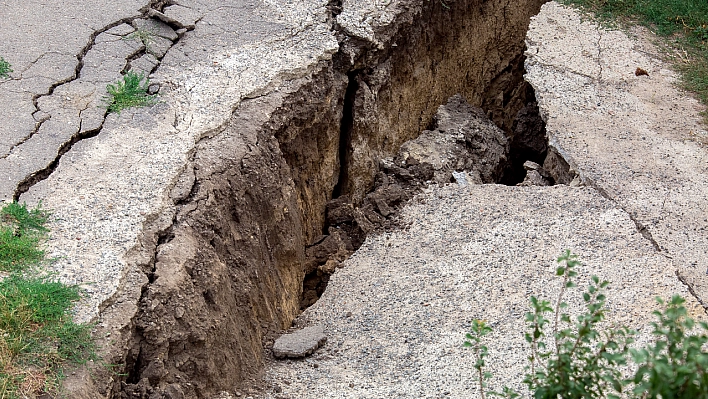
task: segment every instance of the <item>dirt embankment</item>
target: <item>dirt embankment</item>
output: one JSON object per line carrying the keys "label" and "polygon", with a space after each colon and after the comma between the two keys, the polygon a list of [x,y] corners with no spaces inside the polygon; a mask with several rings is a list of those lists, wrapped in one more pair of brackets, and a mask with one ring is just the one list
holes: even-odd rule
{"label": "dirt embankment", "polygon": [[429,128],[439,105],[458,92],[474,106],[479,106],[506,132],[511,147],[524,148],[522,119],[532,108],[533,94],[522,78],[524,39],[530,17],[538,12],[542,0],[526,0],[521,2],[468,0],[450,2],[402,0],[388,22],[373,26],[373,39],[356,35],[338,15],[355,6],[346,1],[332,6],[333,29],[339,32],[340,52],[330,61],[323,62],[309,77],[293,80],[266,95],[242,102],[225,128],[202,139],[172,196],[178,210],[170,226],[160,230],[154,258],[142,267],[150,282],[144,287],[124,360],[126,377],[112,386],[114,398],[179,398],[206,397],[247,388],[262,369],[264,348],[268,334],[287,328],[298,313],[309,258],[306,249],[330,232],[325,230],[327,203],[335,197],[346,196],[359,206],[373,186],[382,159],[396,154],[402,144]]}

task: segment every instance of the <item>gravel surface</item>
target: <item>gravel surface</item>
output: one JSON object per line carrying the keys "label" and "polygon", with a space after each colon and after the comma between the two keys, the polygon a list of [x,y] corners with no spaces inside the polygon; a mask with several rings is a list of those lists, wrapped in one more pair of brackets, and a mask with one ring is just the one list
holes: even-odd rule
{"label": "gravel surface", "polygon": [[[329,342],[311,357],[301,361],[278,361],[270,364],[266,377],[273,393],[266,398],[379,398],[383,397],[434,398],[468,398],[477,396],[471,350],[461,347],[471,319],[485,319],[495,328],[488,340],[490,354],[488,363],[493,374],[492,389],[505,384],[520,388],[528,351],[522,334],[529,295],[555,299],[561,281],[554,278],[555,258],[567,248],[578,254],[584,263],[577,280],[583,288],[591,273],[613,282],[608,292],[609,321],[625,324],[644,332],[640,342],[647,340],[655,297],[676,294],[691,297],[675,275],[669,263],[638,231],[628,215],[591,188],[549,187],[511,187],[496,185],[459,186],[455,184],[429,189],[404,210],[402,218],[410,226],[404,230],[368,238],[364,245],[334,274],[323,297],[299,318],[298,326],[323,324]],[[579,311],[577,290],[568,295],[572,313]],[[689,301],[693,314],[700,315],[703,309]]]}

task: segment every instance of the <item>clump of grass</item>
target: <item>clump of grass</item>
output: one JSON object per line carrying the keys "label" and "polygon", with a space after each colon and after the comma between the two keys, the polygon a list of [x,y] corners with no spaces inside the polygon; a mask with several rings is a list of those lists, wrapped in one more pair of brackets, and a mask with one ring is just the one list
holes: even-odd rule
{"label": "clump of grass", "polygon": [[124,40],[140,40],[143,44],[147,45],[149,41],[153,41],[154,33],[148,30],[144,29],[136,29],[134,32],[129,34],[124,37]]}
{"label": "clump of grass", "polygon": [[0,342],[0,397],[21,397],[56,389],[62,374],[61,370],[66,362],[83,363],[88,359],[95,357],[94,344],[90,334],[92,326],[86,324],[80,325],[73,322],[69,311],[74,301],[81,297],[78,287],[65,285],[59,282],[37,277],[25,277],[15,274],[0,281],[0,329],[3,333]]}
{"label": "clump of grass", "polygon": [[107,90],[108,94],[103,100],[109,112],[119,113],[126,108],[149,106],[155,104],[157,96],[148,94],[149,79],[142,74],[129,71],[116,83],[107,85]]}
{"label": "clump of grass", "polygon": [[9,78],[9,73],[13,72],[12,68],[11,70],[11,65],[2,57],[0,57],[0,78]]}
{"label": "clump of grass", "polygon": [[37,264],[44,259],[44,251],[37,246],[48,230],[44,225],[49,214],[39,206],[31,211],[24,205],[13,202],[3,207],[0,211],[0,271],[20,271],[33,264]]}
{"label": "clump of grass", "polygon": [[708,40],[708,3],[703,0],[565,0],[566,3],[583,6],[593,12],[604,20],[621,20],[630,18],[651,28],[661,35],[671,35],[677,33],[685,34],[689,40],[701,42]]}
{"label": "clump of grass", "polygon": [[681,74],[683,88],[696,93],[704,104],[708,105],[708,1],[704,0],[562,0],[567,4],[579,6],[596,14],[600,20],[624,23],[639,23],[649,28],[665,38],[668,46],[683,56],[674,57],[674,65]]}
{"label": "clump of grass", "polygon": [[0,208],[0,267],[11,274],[0,279],[0,398],[7,399],[34,397],[39,393],[56,391],[63,376],[63,368],[70,364],[81,364],[96,358],[94,341],[91,336],[92,325],[73,323],[70,311],[73,303],[81,298],[79,287],[66,285],[47,276],[39,277],[31,275],[39,271],[36,267],[44,261],[44,252],[38,248],[40,241],[49,230],[45,226],[49,213],[40,207],[28,209],[26,205],[11,203]]}

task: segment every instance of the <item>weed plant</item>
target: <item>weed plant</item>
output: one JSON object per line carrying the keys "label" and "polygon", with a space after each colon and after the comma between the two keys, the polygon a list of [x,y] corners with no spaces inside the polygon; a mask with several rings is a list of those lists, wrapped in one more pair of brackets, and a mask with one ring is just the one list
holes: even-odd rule
{"label": "weed plant", "polygon": [[[657,298],[664,311],[653,312],[658,320],[652,323],[655,342],[641,349],[630,348],[637,332],[624,327],[600,330],[598,325],[605,317],[605,289],[610,283],[593,276],[587,290],[582,295],[586,310],[574,320],[565,311],[569,305],[563,300],[567,290],[577,286],[572,279],[578,275],[574,268],[581,263],[567,250],[558,260],[560,264],[555,275],[563,278],[563,284],[555,305],[534,296],[530,297],[531,311],[526,314],[527,331],[524,336],[529,346],[529,361],[524,382],[535,399],[626,398],[652,398],[671,399],[708,398],[708,355],[702,348],[708,341],[708,324],[702,322],[697,324],[687,314],[683,298],[675,296],[667,303]],[[486,394],[516,399],[522,395],[506,387],[501,392],[489,391],[486,382],[490,375],[483,370],[488,351],[482,339],[492,330],[484,321],[474,320],[463,346],[473,348],[477,381],[483,399]],[[631,364],[637,367],[628,379],[620,370]],[[696,326],[700,327],[701,333],[693,333]]]}
{"label": "weed plant", "polygon": [[157,96],[148,94],[149,80],[144,75],[129,71],[116,83],[107,85],[107,89],[108,95],[103,98],[103,101],[106,106],[109,113],[113,112],[118,113],[127,108],[149,106],[155,104]]}
{"label": "weed plant", "polygon": [[0,57],[0,78],[5,79],[10,78],[9,73],[13,72],[12,68],[11,70],[11,65],[2,57]]}
{"label": "weed plant", "polygon": [[632,392],[639,397],[671,399],[676,398],[708,398],[708,354],[701,350],[708,341],[708,337],[705,333],[708,329],[708,324],[701,322],[697,324],[704,334],[692,334],[691,331],[697,326],[694,320],[687,316],[687,311],[684,306],[685,300],[679,296],[673,296],[667,304],[657,297],[657,301],[664,307],[663,313],[655,310],[654,314],[659,321],[652,323],[656,343],[648,348],[630,350],[631,356],[635,363],[640,365],[631,381],[635,386]]}
{"label": "weed plant", "polygon": [[80,299],[81,293],[77,286],[69,286],[54,280],[38,268],[44,260],[44,253],[39,247],[40,240],[45,236],[48,230],[45,226],[49,213],[40,207],[28,209],[26,205],[11,203],[2,207],[0,214],[2,237],[0,244],[0,264],[3,270],[10,273],[0,278],[0,397],[9,399],[33,397],[38,394],[56,392],[63,375],[63,368],[71,364],[81,364],[96,358],[94,341],[91,336],[92,325],[73,323],[70,311],[73,303]]}
{"label": "weed plant", "polygon": [[136,40],[142,43],[145,47],[145,52],[152,53],[151,49],[151,45],[155,40],[155,35],[152,31],[144,29],[137,29],[132,33],[124,37],[124,40]]}
{"label": "weed plant", "polygon": [[639,23],[649,28],[667,39],[667,43],[672,50],[675,68],[681,73],[683,86],[687,90],[697,93],[704,104],[708,105],[708,1],[704,0],[561,0],[567,4],[579,6],[594,13],[603,21],[614,21],[622,24],[631,23]]}

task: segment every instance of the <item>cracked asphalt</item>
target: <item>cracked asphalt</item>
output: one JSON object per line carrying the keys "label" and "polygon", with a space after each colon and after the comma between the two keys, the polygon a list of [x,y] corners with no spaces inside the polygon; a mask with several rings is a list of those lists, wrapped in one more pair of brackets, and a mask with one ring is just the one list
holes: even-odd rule
{"label": "cracked asphalt", "polygon": [[[546,123],[550,142],[580,174],[585,184],[594,188],[628,213],[637,227],[688,284],[702,303],[708,304],[708,177],[708,133],[699,113],[706,108],[695,99],[676,88],[677,76],[663,60],[648,33],[638,28],[628,34],[618,31],[608,31],[582,19],[577,13],[552,2],[544,6],[544,12],[533,20],[527,39],[527,79],[536,91],[537,99]],[[638,67],[648,71],[648,76],[634,74]]]}
{"label": "cracked asphalt", "polygon": [[[55,6],[21,3],[3,3],[0,7],[2,19],[15,22],[0,26],[0,53],[12,66],[11,79],[0,81],[0,103],[12,105],[0,108],[0,199],[41,203],[53,212],[47,255],[57,260],[49,266],[67,283],[80,284],[88,294],[75,313],[80,321],[97,320],[100,308],[111,326],[129,322],[146,275],[141,268],[153,259],[158,232],[170,225],[176,208],[169,193],[189,164],[189,158],[200,138],[225,125],[240,100],[269,92],[283,82],[316,70],[320,61],[329,59],[339,46],[327,23],[327,1],[308,1],[284,5],[251,0],[239,0],[231,2],[183,0],[163,7],[159,2],[125,2],[87,5],[83,2],[70,2]],[[146,73],[159,91],[158,104],[149,108],[125,110],[119,114],[107,114],[103,100],[107,84],[116,82],[127,69]]]}
{"label": "cracked asphalt", "polygon": [[[301,324],[326,322],[331,342],[315,360],[321,367],[315,372],[311,361],[274,364],[267,379],[287,397],[347,397],[351,392],[416,395],[474,394],[469,387],[434,382],[466,379],[472,368],[463,365],[467,355],[454,349],[469,317],[499,318],[498,341],[517,349],[518,316],[528,289],[552,290],[541,277],[558,251],[568,246],[580,252],[592,267],[616,281],[618,319],[643,324],[654,294],[694,293],[693,312],[700,314],[700,303],[708,303],[708,155],[705,144],[708,134],[700,122],[698,102],[675,89],[676,78],[640,31],[635,39],[618,32],[605,32],[557,3],[548,3],[532,25],[528,40],[527,78],[535,88],[552,144],[581,176],[586,189],[475,187],[462,194],[453,186],[428,193],[427,204],[414,204],[406,213],[412,229],[389,236],[372,237],[343,271],[335,274],[324,298],[304,314]],[[232,2],[184,0],[163,8],[142,1],[53,3],[32,1],[0,3],[0,35],[0,55],[12,64],[11,78],[0,83],[0,199],[41,202],[55,213],[47,246],[53,269],[63,281],[82,285],[88,294],[76,311],[77,321],[98,321],[98,328],[117,329],[129,325],[146,279],[144,269],[154,258],[158,235],[169,227],[175,215],[175,189],[199,140],[223,128],[240,101],[266,94],[285,82],[313,73],[339,49],[328,20],[327,1],[315,0],[292,2],[241,0]],[[102,103],[107,84],[115,82],[128,69],[145,72],[159,88],[160,100],[154,107],[107,115]],[[359,7],[350,5],[341,15],[342,31],[376,42],[366,21],[377,11],[384,26],[393,7],[381,12],[369,2]],[[522,352],[501,350],[491,354],[502,361],[502,376],[515,371]],[[401,332],[390,330],[402,319],[422,321],[408,326],[419,344],[400,343]],[[495,223],[488,231],[476,237],[458,230],[466,224]],[[435,371],[452,360],[460,363],[458,375]],[[402,293],[418,292],[429,301],[401,301]],[[406,366],[415,384],[389,374]],[[389,278],[396,268],[409,279],[405,283]],[[527,223],[540,208],[545,214],[536,226]],[[401,244],[393,252],[383,251],[393,238]],[[460,269],[470,255],[475,255],[474,268]],[[428,262],[449,279],[436,280]],[[633,75],[637,66],[649,71],[649,77]],[[432,248],[421,255],[416,239]],[[150,31],[144,42],[135,29]],[[494,291],[505,283],[513,293]],[[535,237],[514,235],[524,228]],[[469,213],[484,208],[490,213]]]}
{"label": "cracked asphalt", "polygon": [[128,57],[139,52],[141,45],[133,41],[115,41],[116,36],[105,34],[99,38],[99,34],[122,20],[128,21],[140,15],[141,2],[135,1],[93,3],[90,8],[83,1],[69,1],[60,3],[30,2],[4,2],[0,7],[2,19],[11,23],[3,23],[0,33],[0,55],[12,65],[11,79],[0,81],[0,103],[13,105],[0,108],[0,151],[0,198],[6,200],[15,197],[18,184],[55,160],[61,146],[77,134],[100,128],[105,111],[98,107],[106,85],[118,79]]}

